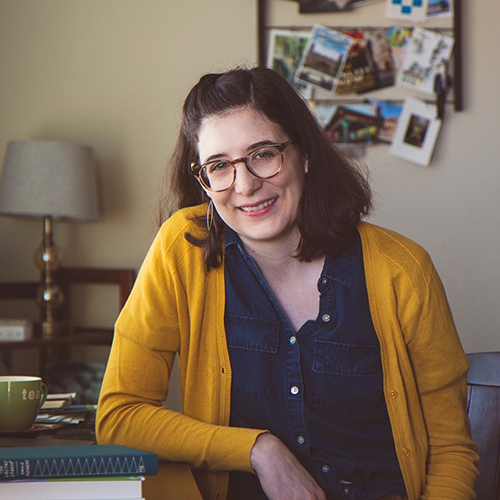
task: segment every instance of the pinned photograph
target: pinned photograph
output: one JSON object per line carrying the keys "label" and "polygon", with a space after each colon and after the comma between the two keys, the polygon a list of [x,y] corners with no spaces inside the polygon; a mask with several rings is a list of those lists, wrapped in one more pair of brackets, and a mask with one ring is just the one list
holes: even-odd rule
{"label": "pinned photograph", "polygon": [[428,10],[428,4],[429,0],[386,0],[386,18],[404,19],[415,22],[418,21],[422,21],[426,19]]}
{"label": "pinned photograph", "polygon": [[393,155],[418,164],[422,166],[428,166],[432,156],[439,133],[442,121],[437,116],[436,106],[413,98],[406,98],[403,110],[399,119],[396,130],[390,150]]}
{"label": "pinned photograph", "polygon": [[[393,49],[388,42],[388,28],[382,27],[378,28],[371,28],[363,30],[365,41],[370,56],[374,81],[374,86],[365,90],[370,91],[390,86],[395,85],[396,81],[396,69],[393,54]],[[359,94],[365,91],[358,91]]]}
{"label": "pinned photograph", "polygon": [[377,112],[377,106],[372,103],[361,103],[363,104],[341,105],[337,105],[329,121],[325,127],[325,133],[330,142],[337,144],[372,143],[376,140],[377,134],[378,117]]}
{"label": "pinned photograph", "polygon": [[402,112],[403,106],[394,102],[374,99],[369,98],[367,101],[376,105],[377,106],[378,122],[377,140],[380,142],[391,144],[395,134],[398,122]]}
{"label": "pinned photograph", "polygon": [[327,91],[334,92],[338,84],[339,79],[344,67],[352,41],[352,38],[338,31],[318,25],[314,25],[311,35],[296,74],[296,81],[306,83]]}
{"label": "pinned photograph", "polygon": [[359,91],[369,89],[373,89],[375,85],[375,80],[372,60],[369,49],[370,47],[366,41],[362,30],[356,29],[343,32],[353,39],[343,71],[340,77],[336,91],[337,93],[346,92]]}
{"label": "pinned photograph", "polygon": [[312,92],[311,85],[295,81],[295,74],[297,70],[310,36],[310,32],[303,32],[279,29],[271,29],[270,33],[267,66],[275,71],[285,78],[295,89],[300,94],[306,99],[310,99]]}
{"label": "pinned photograph", "polygon": [[428,0],[428,9],[427,14],[428,18],[445,17],[451,17],[453,12],[452,9],[452,5],[453,5],[451,0]]}
{"label": "pinned photograph", "polygon": [[407,87],[433,95],[435,91],[434,87],[436,75],[438,74],[443,61],[449,61],[451,56],[454,44],[454,38],[450,36],[424,29],[420,27],[416,27],[413,31],[412,36],[408,43],[407,53],[404,59],[402,67],[398,76],[398,83]]}
{"label": "pinned photograph", "polygon": [[299,13],[306,13],[336,12],[348,10],[352,10],[352,4],[353,0],[299,0]]}
{"label": "pinned photograph", "polygon": [[408,27],[401,27],[392,25],[389,28],[387,35],[387,42],[391,50],[394,65],[397,71],[402,67],[407,51],[408,43],[412,35],[412,28]]}

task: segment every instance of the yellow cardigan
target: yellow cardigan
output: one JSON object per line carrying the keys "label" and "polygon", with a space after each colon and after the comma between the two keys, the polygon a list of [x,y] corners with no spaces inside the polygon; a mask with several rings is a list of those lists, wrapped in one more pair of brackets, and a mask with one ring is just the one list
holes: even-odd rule
{"label": "yellow cardigan", "polygon": [[[180,210],[162,226],[145,259],[132,292],[116,323],[113,344],[101,392],[97,415],[97,436],[100,443],[116,443],[156,452],[161,460],[190,463],[204,500],[224,500],[227,494],[228,470],[252,471],[249,460],[251,449],[258,435],[264,431],[229,427],[231,371],[224,327],[224,266],[205,274],[201,249],[186,241],[184,233],[200,234],[190,218],[206,211],[206,205]],[[477,477],[475,444],[471,440],[466,409],[466,374],[468,365],[456,332],[442,285],[427,253],[413,242],[395,233],[367,223],[360,223],[359,228],[362,241],[367,287],[374,326],[380,341],[386,399],[398,456],[409,499],[438,499],[469,500],[475,498],[473,488]],[[179,360],[183,414],[173,411],[161,405],[167,396],[169,376],[176,353]]]}

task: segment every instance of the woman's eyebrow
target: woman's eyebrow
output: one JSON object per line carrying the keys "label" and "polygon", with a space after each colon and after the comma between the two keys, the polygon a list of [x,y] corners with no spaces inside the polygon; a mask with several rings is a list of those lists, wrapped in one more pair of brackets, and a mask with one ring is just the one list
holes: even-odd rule
{"label": "woman's eyebrow", "polygon": [[[276,141],[268,140],[263,140],[252,144],[247,147],[247,152],[249,153],[263,146],[267,146],[269,145],[276,144]],[[226,158],[229,156],[225,153],[218,153],[211,155],[207,158],[205,160],[202,164],[205,164],[222,158]]]}
{"label": "woman's eyebrow", "polygon": [[[272,141],[268,139],[262,140],[264,141],[255,142],[247,147],[247,153],[251,153],[251,152],[264,146],[268,146],[272,144],[277,144],[276,141]],[[219,160],[222,158],[226,158],[229,156],[225,153],[216,153],[210,156],[201,164],[209,163],[213,161]]]}

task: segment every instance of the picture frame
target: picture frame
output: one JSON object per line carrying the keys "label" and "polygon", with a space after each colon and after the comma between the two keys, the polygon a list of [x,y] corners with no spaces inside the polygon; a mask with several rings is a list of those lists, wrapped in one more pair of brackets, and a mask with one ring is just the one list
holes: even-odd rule
{"label": "picture frame", "polygon": [[390,148],[390,154],[420,165],[425,167],[429,166],[442,123],[437,116],[437,110],[436,106],[408,96],[405,100],[402,112],[397,125],[392,144]]}

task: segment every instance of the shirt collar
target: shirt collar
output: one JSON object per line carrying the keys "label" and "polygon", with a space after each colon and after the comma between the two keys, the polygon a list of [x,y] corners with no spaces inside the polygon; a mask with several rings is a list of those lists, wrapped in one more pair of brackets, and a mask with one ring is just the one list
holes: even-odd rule
{"label": "shirt collar", "polygon": [[[361,241],[358,231],[356,231],[351,245],[339,256],[335,258],[328,256],[326,257],[320,279],[324,277],[338,282],[343,285],[349,287],[352,285],[354,277],[354,265],[356,252],[361,249]],[[225,255],[234,260],[234,252],[239,251],[244,258],[252,258],[247,254],[239,237],[235,231],[228,227],[225,228]]]}

